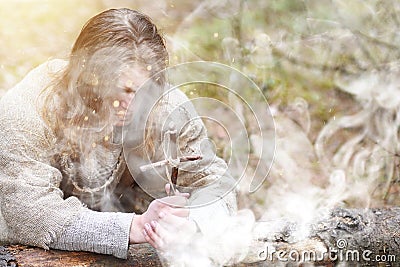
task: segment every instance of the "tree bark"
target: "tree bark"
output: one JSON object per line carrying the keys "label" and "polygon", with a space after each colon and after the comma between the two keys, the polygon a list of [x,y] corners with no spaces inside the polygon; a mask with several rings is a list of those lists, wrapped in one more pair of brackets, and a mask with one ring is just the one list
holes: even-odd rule
{"label": "tree bark", "polygon": [[90,267],[111,266],[119,266],[123,267],[134,266],[140,267],[151,266],[157,267],[162,265],[156,251],[150,245],[144,244],[137,245],[131,245],[129,249],[129,254],[127,260],[119,259],[112,256],[86,252],[76,252],[56,250],[51,250],[47,251],[39,248],[17,245],[6,246],[6,250],[8,251],[8,265],[1,265],[1,255],[0,258],[0,266],[12,266],[12,264],[17,264],[17,266],[42,267],[46,266],[53,267],[92,266]]}
{"label": "tree bark", "polygon": [[[329,217],[308,226],[309,233],[306,238],[299,239],[297,235],[300,225],[289,222],[258,222],[257,227],[262,237],[251,251],[252,255],[248,255],[247,262],[236,266],[301,266],[302,261],[312,263],[318,266],[400,266],[400,207],[384,209],[336,209],[332,211]],[[264,243],[264,248],[260,247],[260,243]]]}
{"label": "tree bark", "polygon": [[[282,220],[267,222],[256,222],[255,233],[259,238],[254,243],[244,261],[234,266],[304,266],[304,262],[315,263],[316,266],[400,266],[400,208],[390,208],[388,209],[336,209],[332,211],[329,217],[307,226],[309,232],[307,236],[300,238],[298,234],[301,226],[295,223]],[[128,260],[121,260],[111,256],[85,252],[71,252],[54,250],[46,251],[42,249],[16,245],[6,247],[8,254],[0,250],[0,266],[11,266],[16,263],[20,266],[145,266],[163,266],[155,250],[147,244],[130,246]]]}

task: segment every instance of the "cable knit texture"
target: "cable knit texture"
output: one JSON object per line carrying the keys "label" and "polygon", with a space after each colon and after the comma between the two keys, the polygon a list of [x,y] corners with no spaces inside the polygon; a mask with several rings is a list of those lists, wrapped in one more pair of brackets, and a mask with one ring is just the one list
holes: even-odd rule
{"label": "cable knit texture", "polygon": [[125,213],[118,213],[98,212],[87,210],[82,213],[76,221],[65,229],[60,236],[56,238],[50,246],[51,247],[56,249],[76,251],[90,251],[103,254],[110,254],[120,258],[126,258],[128,251],[129,235],[125,229],[130,229],[133,216],[133,214]]}
{"label": "cable knit texture", "polygon": [[50,242],[84,210],[82,204],[77,198],[73,197],[64,200],[62,192],[59,187],[62,176],[60,171],[50,165],[50,160],[47,154],[55,142],[55,138],[45,125],[38,113],[36,107],[36,100],[41,91],[48,85],[52,78],[52,74],[64,66],[65,62],[57,60],[40,66],[32,71],[18,84],[7,92],[0,100],[0,205],[1,209],[0,220],[0,237],[1,241],[38,246],[48,249]]}
{"label": "cable knit texture", "polygon": [[[49,247],[70,250],[80,250],[111,254],[117,257],[125,258],[127,254],[130,225],[133,215],[114,212],[97,212],[87,209],[81,200],[90,208],[95,208],[106,193],[110,193],[126,166],[125,161],[129,162],[129,158],[125,159],[117,147],[110,151],[110,156],[101,160],[95,152],[90,162],[96,161],[101,165],[94,165],[87,169],[81,169],[77,172],[71,172],[71,163],[66,158],[64,164],[58,168],[52,167],[49,152],[54,146],[55,138],[51,131],[47,128],[37,110],[37,98],[41,91],[46,88],[56,72],[64,68],[67,62],[60,60],[52,60],[34,69],[18,84],[7,92],[0,100],[0,243],[18,243],[42,247],[48,249]],[[196,208],[191,216],[205,233],[212,230],[212,216],[216,213],[234,214],[236,210],[235,192],[231,190],[236,182],[227,173],[227,165],[223,160],[201,148],[201,144],[208,136],[201,119],[192,119],[196,114],[186,96],[180,90],[173,90],[161,110],[168,112],[169,117],[181,131],[178,138],[179,151],[184,155],[202,154],[204,159],[194,162],[181,163],[177,184],[181,186],[192,187],[190,202],[200,206],[212,200],[217,200],[213,205]],[[110,186],[105,190],[98,191],[89,198],[82,193],[76,192],[64,200],[64,193],[61,189],[61,181],[69,176],[79,174],[73,178],[84,187],[98,186],[110,180]],[[163,150],[158,149],[151,161],[155,162],[164,158]],[[100,180],[93,179],[97,174]],[[158,143],[155,148],[162,148]],[[162,114],[158,118],[166,118]],[[108,155],[106,151],[100,155]],[[87,180],[92,184],[86,185]]]}

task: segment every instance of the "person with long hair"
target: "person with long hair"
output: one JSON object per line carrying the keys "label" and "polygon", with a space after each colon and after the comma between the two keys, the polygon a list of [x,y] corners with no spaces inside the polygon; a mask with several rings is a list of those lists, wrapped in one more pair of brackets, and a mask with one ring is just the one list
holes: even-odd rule
{"label": "person with long hair", "polygon": [[[165,234],[166,230],[173,231],[173,224],[192,232],[208,232],[210,217],[217,212],[232,214],[236,212],[236,199],[234,191],[222,198],[222,194],[234,186],[234,180],[227,173],[227,164],[218,157],[203,157],[180,172],[175,185],[194,188],[189,192],[176,194],[155,199],[139,199],[137,179],[150,180],[145,172],[131,175],[126,164],[138,165],[145,154],[153,163],[162,159],[161,144],[166,136],[156,130],[161,112],[169,112],[189,99],[179,90],[170,93],[167,99],[160,102],[150,117],[139,152],[140,156],[127,159],[121,139],[121,129],[127,122],[128,118],[139,115],[130,113],[130,105],[140,86],[149,81],[156,88],[165,88],[169,84],[163,70],[168,66],[168,55],[163,38],[149,17],[137,11],[123,8],[106,10],[90,19],[85,25],[76,40],[68,60],[53,59],[35,68],[19,83],[0,98],[0,242],[25,244],[50,249],[88,251],[113,255],[120,258],[127,258],[129,244],[149,242],[153,247],[164,249],[170,241]],[[188,116],[189,112],[182,106],[178,118],[188,122],[177,137],[181,154],[185,156],[202,154],[199,144],[207,138],[205,127],[200,120],[193,120]],[[207,207],[191,210],[184,207],[188,203],[201,206],[207,196],[212,196],[220,199]],[[165,189],[168,195],[172,190],[171,184],[166,184]]]}

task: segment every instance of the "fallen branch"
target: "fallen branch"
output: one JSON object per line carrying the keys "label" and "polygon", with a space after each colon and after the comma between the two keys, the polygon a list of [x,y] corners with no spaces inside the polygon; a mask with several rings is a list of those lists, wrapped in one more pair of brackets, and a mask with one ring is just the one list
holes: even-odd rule
{"label": "fallen branch", "polygon": [[[334,209],[328,218],[309,225],[309,235],[305,238],[299,239],[298,232],[300,226],[295,223],[281,221],[258,222],[254,230],[260,237],[253,245],[244,262],[234,266],[295,266],[302,260],[307,261],[307,258],[300,259],[303,254],[313,258],[308,258],[309,262],[315,263],[319,266],[333,266],[339,263],[343,263],[347,266],[400,266],[400,208],[390,208],[388,209],[369,209],[365,210],[357,209]],[[71,252],[54,250],[46,251],[42,249],[23,246],[8,246],[7,250],[16,260],[19,266],[122,266],[162,266],[156,251],[148,245],[130,245],[128,260],[115,259],[115,257],[85,252]]]}
{"label": "fallen branch", "polygon": [[[105,255],[87,252],[75,252],[56,250],[51,250],[47,251],[43,249],[18,245],[6,246],[6,248],[10,254],[14,256],[19,267],[25,266],[34,267],[40,267],[47,266],[56,267],[89,266],[93,267],[108,266],[131,267],[129,266],[142,267],[153,266],[155,267],[162,266],[161,262],[155,250],[150,245],[144,244],[138,245],[131,245],[129,249],[129,254],[127,260],[118,259],[112,256]],[[6,266],[11,266],[10,262],[9,265],[3,265]]]}
{"label": "fallen branch", "polygon": [[[289,222],[259,222],[257,227],[263,237],[253,247],[246,261],[252,263],[251,266],[291,266],[295,263],[309,262],[314,263],[318,266],[332,266],[341,263],[345,266],[400,266],[400,208],[391,208],[387,209],[336,209],[332,211],[329,217],[309,226],[310,234],[299,241],[297,235],[300,226]],[[247,266],[250,264],[240,264],[236,266]],[[279,225],[279,230],[275,225]]]}

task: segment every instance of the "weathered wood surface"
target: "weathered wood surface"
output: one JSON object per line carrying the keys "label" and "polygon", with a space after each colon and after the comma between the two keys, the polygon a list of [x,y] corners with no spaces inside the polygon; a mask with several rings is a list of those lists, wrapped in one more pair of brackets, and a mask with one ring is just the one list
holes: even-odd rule
{"label": "weathered wood surface", "polygon": [[[296,236],[298,224],[282,221],[278,222],[258,222],[256,228],[261,238],[255,242],[244,262],[234,266],[304,266],[298,261],[290,261],[289,252],[295,258],[303,253],[316,253],[317,257],[310,261],[317,266],[400,266],[400,208],[390,208],[388,209],[377,209],[361,210],[339,209],[333,210],[329,218],[317,222],[309,226],[310,232],[307,238],[300,239]],[[70,252],[53,250],[47,251],[42,249],[23,246],[8,246],[10,265],[15,262],[20,266],[142,266],[163,266],[155,250],[148,245],[131,245],[128,260],[120,260],[110,256],[84,252]],[[279,256],[289,261],[278,260],[277,252],[283,253]],[[269,252],[266,256],[266,249],[268,244]],[[380,255],[380,262],[375,258]],[[359,254],[356,258],[355,250]],[[387,261],[382,261],[383,256]],[[330,256],[327,252],[331,252]]]}
{"label": "weathered wood surface", "polygon": [[[258,245],[255,250],[259,255],[253,254],[248,259],[253,264],[241,264],[237,266],[301,266],[301,256],[306,255],[305,259],[310,259],[310,254],[315,253],[311,262],[318,266],[400,266],[400,208],[389,208],[387,209],[337,209],[333,210],[328,218],[310,225],[310,233],[306,239],[297,240],[296,233],[298,225],[288,222],[280,223],[278,229],[275,222],[259,222],[257,227],[261,229],[262,241],[270,246],[269,255],[261,254],[262,258],[267,258],[263,261],[256,261],[261,252]],[[286,261],[278,260],[277,252],[281,253],[281,258]],[[292,252],[292,259],[288,256]]]}
{"label": "weathered wood surface", "polygon": [[47,251],[39,248],[30,247],[18,245],[6,246],[8,252],[13,255],[16,261],[12,261],[7,265],[3,266],[11,266],[11,263],[17,263],[19,267],[46,267],[44,266],[53,267],[89,266],[93,267],[108,266],[118,266],[125,267],[132,266],[143,267],[147,266],[154,267],[158,267],[162,265],[156,252],[152,247],[146,244],[142,244],[140,245],[131,245],[129,251],[129,255],[127,260],[118,259],[112,256],[86,252],[72,252],[56,250],[51,250]]}

